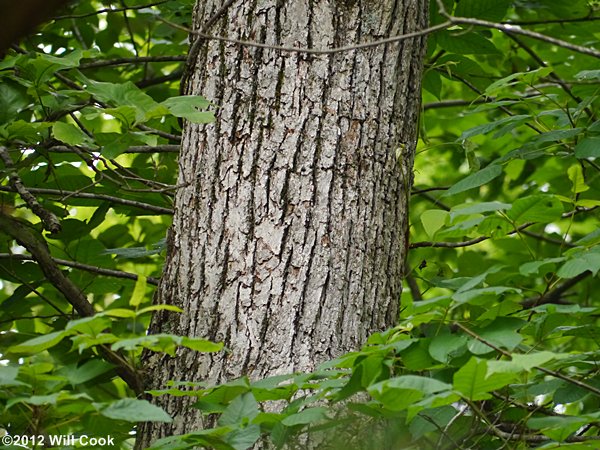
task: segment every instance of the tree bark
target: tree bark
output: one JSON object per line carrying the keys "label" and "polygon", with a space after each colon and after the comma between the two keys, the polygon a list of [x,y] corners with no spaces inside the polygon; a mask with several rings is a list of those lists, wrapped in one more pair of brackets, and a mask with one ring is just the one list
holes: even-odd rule
{"label": "tree bark", "polygon": [[[164,274],[157,295],[158,302],[179,306],[184,314],[156,314],[150,331],[202,337],[224,342],[229,351],[216,354],[200,354],[181,350],[177,358],[147,357],[149,388],[163,388],[169,379],[219,383],[245,375],[253,379],[296,371],[310,371],[321,362],[358,348],[371,333],[393,326],[397,320],[408,229],[407,207],[420,104],[420,82],[425,45],[423,37],[362,50],[318,56],[247,47],[214,41],[202,43],[188,93],[202,95],[218,106],[215,123],[204,126],[188,124],[184,128],[178,191]],[[346,46],[422,29],[427,26],[427,0],[315,0],[286,2],[282,0],[236,1],[210,31],[215,34],[276,45],[318,48]],[[145,425],[140,431],[142,445],[162,436],[189,431],[200,426],[200,419],[183,397],[158,397],[157,402],[175,418],[173,424]],[[200,29],[222,4],[221,0],[205,0],[195,6],[195,28]]]}

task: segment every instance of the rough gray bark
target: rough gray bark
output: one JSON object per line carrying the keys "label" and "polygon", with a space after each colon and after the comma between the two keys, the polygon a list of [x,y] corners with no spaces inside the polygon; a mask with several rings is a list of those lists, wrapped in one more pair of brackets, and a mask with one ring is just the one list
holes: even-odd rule
{"label": "rough gray bark", "polygon": [[[223,341],[231,352],[208,355],[182,351],[177,358],[148,358],[150,388],[163,388],[168,380],[223,382],[246,374],[253,379],[283,373],[312,370],[316,364],[359,347],[372,332],[393,326],[397,318],[407,240],[407,202],[417,130],[424,38],[358,51],[319,56],[245,47],[211,41],[202,45],[189,92],[203,95],[218,106],[216,122],[207,126],[185,125],[178,182],[186,185],[178,191],[167,261],[157,300],[181,307],[185,313],[156,315],[151,332],[168,332]],[[415,31],[427,26],[427,1],[419,0],[254,0],[236,0],[212,31],[216,34],[277,45],[320,48],[344,46]],[[182,398],[159,398],[158,403],[176,418],[173,424],[142,427],[142,442],[149,442],[160,436],[192,430],[200,425],[197,417]],[[223,3],[218,0],[199,1],[194,18],[199,29]],[[399,162],[395,152],[407,144]]]}

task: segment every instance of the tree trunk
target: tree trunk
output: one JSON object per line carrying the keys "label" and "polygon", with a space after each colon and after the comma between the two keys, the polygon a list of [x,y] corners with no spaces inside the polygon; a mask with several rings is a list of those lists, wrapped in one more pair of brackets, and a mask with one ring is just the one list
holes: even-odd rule
{"label": "tree trunk", "polygon": [[[203,95],[218,106],[216,122],[205,126],[187,124],[184,129],[178,190],[165,270],[157,296],[159,302],[179,306],[184,314],[156,314],[150,331],[165,332],[223,341],[230,352],[205,355],[182,350],[176,358],[151,357],[146,360],[150,388],[163,388],[168,380],[221,382],[245,375],[253,379],[296,371],[310,371],[319,363],[359,347],[371,333],[394,325],[397,319],[408,230],[407,206],[420,105],[420,82],[425,43],[423,37],[391,44],[321,56],[250,47],[215,41],[203,42],[188,93]],[[427,0],[320,0],[298,1],[266,0],[250,1],[236,0],[211,30],[213,34],[276,45],[317,48],[348,46],[415,31],[427,26]],[[148,443],[161,436],[194,430],[201,422],[182,397],[158,397],[157,402],[175,418],[172,425],[157,424],[141,427],[141,442]],[[196,4],[195,27],[200,29],[221,5],[221,0],[205,0]]]}

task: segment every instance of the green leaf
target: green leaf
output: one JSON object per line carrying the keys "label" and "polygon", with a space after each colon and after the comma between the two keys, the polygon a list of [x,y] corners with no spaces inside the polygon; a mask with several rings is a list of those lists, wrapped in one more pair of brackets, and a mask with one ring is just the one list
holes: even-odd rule
{"label": "green leaf", "polygon": [[526,72],[515,72],[490,84],[485,90],[485,96],[493,97],[501,91],[507,89],[514,90],[514,85],[521,82],[529,85],[533,85],[538,80],[549,75],[553,71],[553,67],[541,67],[534,70],[530,70]]}
{"label": "green leaf", "polygon": [[571,259],[561,266],[561,268],[557,271],[557,275],[562,278],[573,278],[589,270],[595,276],[600,269],[600,247],[595,247],[591,250],[587,250],[577,254]]}
{"label": "green leaf", "polygon": [[139,316],[148,312],[159,311],[163,310],[170,311],[178,313],[183,313],[184,311],[180,308],[176,306],[172,305],[161,304],[159,305],[152,305],[141,309],[137,311],[137,316]]}
{"label": "green leaf", "polygon": [[184,118],[193,123],[209,123],[214,121],[214,114],[209,111],[201,111],[208,108],[211,104],[206,99],[200,96],[188,96],[171,97],[161,103],[175,116]]}
{"label": "green leaf", "polygon": [[73,145],[90,144],[90,138],[82,131],[76,126],[69,123],[60,122],[56,122],[52,127],[52,133],[54,137],[58,140],[63,142],[69,145]]}
{"label": "green leaf", "polygon": [[493,286],[484,288],[467,290],[463,292],[458,292],[453,295],[452,299],[459,304],[470,302],[474,299],[491,295],[495,298],[507,292],[515,292],[517,293],[522,292],[518,289],[510,287],[498,286]]}
{"label": "green leaf", "polygon": [[443,31],[437,33],[437,41],[440,46],[447,51],[463,55],[476,55],[499,54],[499,51],[491,41],[485,38],[482,34],[474,32],[466,32],[462,30],[458,32]]}
{"label": "green leaf", "polygon": [[5,386],[17,386],[21,385],[25,386],[26,384],[16,379],[19,372],[19,368],[17,367],[0,364],[0,386],[4,387]]}
{"label": "green leaf", "polygon": [[467,337],[463,335],[451,334],[443,334],[433,338],[429,346],[429,354],[436,360],[446,364],[455,356],[463,353],[466,349]]}
{"label": "green leaf", "polygon": [[19,112],[29,104],[29,97],[24,93],[24,88],[11,81],[3,79],[0,85],[0,123],[10,122],[10,121],[14,120],[16,114]]}
{"label": "green leaf", "polygon": [[380,402],[387,408],[394,411],[399,411],[407,408],[427,395],[448,391],[453,387],[436,379],[413,375],[406,375],[382,381],[369,387],[368,391],[371,396]]}
{"label": "green leaf", "polygon": [[171,355],[173,355],[176,347],[181,340],[181,337],[163,334],[157,334],[155,335],[149,335],[127,339],[121,339],[113,344],[111,348],[116,351],[121,349],[128,350],[135,350],[141,347],[156,351],[161,351]]}
{"label": "green leaf", "polygon": [[232,431],[226,437],[226,442],[230,445],[236,450],[246,450],[253,447],[253,446],[259,439],[261,435],[261,429],[260,425],[256,424],[252,424]]}
{"label": "green leaf", "polygon": [[547,351],[543,351],[539,352],[533,352],[526,354],[513,354],[511,360],[491,361],[487,361],[488,370],[487,374],[488,376],[495,373],[502,372],[514,373],[529,372],[536,366],[541,366],[547,362],[561,357],[561,355]]}
{"label": "green leaf", "polygon": [[561,442],[567,439],[572,434],[584,425],[585,425],[591,421],[584,418],[568,416],[548,416],[544,417],[535,417],[528,420],[526,425],[531,428],[540,430],[545,435],[554,440]]}
{"label": "green leaf", "polygon": [[79,366],[72,365],[63,367],[57,372],[65,375],[70,384],[74,386],[85,383],[114,369],[114,366],[100,359],[92,359]]}
{"label": "green leaf", "polygon": [[578,81],[591,80],[596,80],[600,79],[600,70],[584,70],[579,72],[575,75],[575,79],[580,80]]}
{"label": "green leaf", "polygon": [[439,73],[433,70],[427,70],[423,78],[423,88],[434,95],[438,100],[441,100],[441,91],[442,85],[441,78]]}
{"label": "green leaf", "polygon": [[513,374],[497,373],[487,376],[487,361],[473,357],[460,369],[454,374],[453,381],[454,388],[464,396],[472,401],[488,399],[492,397],[490,393],[507,385],[514,381],[515,377]]}
{"label": "green leaf", "polygon": [[[116,107],[128,106],[135,109],[135,118],[138,123],[146,120],[146,116],[156,112],[160,113],[164,111],[154,99],[140,89],[130,81],[122,83],[112,83],[96,81],[84,78],[87,85],[87,90],[96,98],[104,102],[110,103]],[[128,118],[131,113],[125,113]]]}
{"label": "green leaf", "polygon": [[281,423],[286,426],[292,426],[309,424],[322,421],[327,418],[329,411],[326,407],[312,407],[311,408],[307,408],[298,413],[292,414],[284,418]]}
{"label": "green leaf", "polygon": [[223,426],[227,425],[246,424],[250,423],[260,412],[259,408],[254,396],[251,392],[247,392],[235,398],[228,406],[219,418],[218,423],[219,425]]}
{"label": "green leaf", "polygon": [[500,119],[481,125],[474,127],[463,132],[460,138],[462,140],[470,138],[474,136],[487,134],[492,131],[500,129],[493,137],[499,137],[524,123],[530,119],[530,115],[515,115]]}
{"label": "green leaf", "polygon": [[438,230],[443,227],[449,215],[447,211],[435,209],[425,210],[422,215],[421,213],[420,219],[427,234],[430,238],[433,237]]}
{"label": "green leaf", "polygon": [[459,205],[456,206],[451,209],[450,214],[451,220],[453,220],[457,217],[464,215],[479,214],[487,212],[492,212],[506,210],[510,209],[512,206],[511,204],[494,201],[493,202],[489,202],[471,203]]}
{"label": "green leaf", "polygon": [[68,334],[64,331],[57,331],[42,335],[7,349],[9,353],[26,353],[33,354],[41,352],[56,345]]}
{"label": "green leaf", "polygon": [[456,7],[454,14],[455,16],[476,18],[491,21],[500,21],[504,18],[510,4],[509,0],[461,0]]}
{"label": "green leaf", "polygon": [[582,169],[579,164],[575,164],[570,167],[567,172],[568,176],[571,181],[573,186],[572,191],[575,195],[576,194],[589,190],[589,186],[586,184]]}
{"label": "green leaf", "polygon": [[596,136],[591,137],[586,137],[579,142],[576,146],[574,151],[575,155],[578,159],[595,158],[600,157],[600,137]]}
{"label": "green leaf", "polygon": [[146,295],[147,277],[140,274],[137,279],[129,303],[133,308],[137,308],[143,301]]}
{"label": "green leaf", "polygon": [[541,268],[545,266],[552,265],[556,263],[564,261],[566,257],[558,257],[556,258],[548,258],[540,261],[536,261],[525,263],[520,266],[519,271],[522,275],[527,276],[534,274],[538,274]]}
{"label": "green leaf", "polygon": [[490,164],[485,168],[466,177],[455,184],[441,196],[445,197],[457,194],[464,191],[478,187],[488,183],[502,174],[502,167],[495,164]]}
{"label": "green leaf", "polygon": [[515,223],[520,224],[528,222],[548,222],[559,219],[563,211],[562,203],[555,196],[548,194],[538,194],[534,195],[528,196],[519,199],[514,202],[512,208],[507,212],[507,216]]}
{"label": "green leaf", "polygon": [[203,352],[217,352],[223,350],[223,343],[215,343],[211,341],[205,339],[199,338],[190,338],[185,336],[181,338],[181,345],[196,351]]}
{"label": "green leaf", "polygon": [[145,400],[134,399],[130,398],[125,398],[111,403],[99,410],[100,414],[110,419],[121,420],[134,423],[143,421],[172,423],[171,417],[162,409]]}
{"label": "green leaf", "polygon": [[110,327],[111,323],[110,319],[107,318],[100,315],[94,315],[96,316],[86,317],[71,321],[65,326],[65,331],[69,331],[69,334],[80,333],[95,336],[99,334],[104,330]]}

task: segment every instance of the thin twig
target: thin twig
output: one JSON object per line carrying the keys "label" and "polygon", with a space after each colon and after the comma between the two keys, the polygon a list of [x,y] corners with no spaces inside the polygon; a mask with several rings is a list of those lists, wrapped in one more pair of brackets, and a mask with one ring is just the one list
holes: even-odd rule
{"label": "thin twig", "polygon": [[442,101],[426,103],[423,106],[423,110],[426,111],[431,109],[446,108],[463,106],[467,106],[492,102],[493,100],[489,98],[484,99],[464,100],[460,99],[442,100]]}
{"label": "thin twig", "polygon": [[166,56],[155,56],[133,57],[118,58],[107,60],[101,60],[80,64],[77,68],[82,69],[97,68],[101,67],[122,65],[131,64],[143,64],[151,62],[163,63],[172,62],[179,62],[186,61],[187,57],[186,55],[172,55]]}
{"label": "thin twig", "polygon": [[[180,150],[180,145],[168,144],[163,145],[149,146],[132,146],[126,149],[123,153],[136,154],[170,153],[178,153]],[[74,153],[72,147],[61,145],[56,145],[51,147],[47,148],[48,151],[59,153]],[[98,151],[91,148],[86,148],[78,146],[89,152]]]}
{"label": "thin twig", "polygon": [[[111,269],[104,268],[73,261],[52,257],[52,259],[56,264],[67,267],[73,268],[100,275],[137,281],[138,277],[138,274]],[[23,261],[37,261],[30,255],[6,253],[0,253],[0,259],[9,259]],[[152,277],[146,277],[148,284],[154,285],[158,285],[159,279]]]}
{"label": "thin twig", "polygon": [[566,281],[562,284],[554,289],[538,296],[528,298],[521,301],[521,305],[525,309],[533,308],[534,307],[545,304],[556,304],[560,302],[563,294],[572,287],[592,274],[590,271],[586,271]]}
{"label": "thin twig", "polygon": [[[169,215],[173,214],[173,210],[171,209],[145,203],[137,201],[129,200],[103,194],[67,191],[54,189],[40,188],[28,188],[29,191],[33,193],[57,196],[61,197],[61,203],[65,197],[87,198],[88,199],[108,201],[112,203],[133,207],[161,214]],[[0,186],[0,191],[9,192],[15,192],[15,189],[5,186]]]}
{"label": "thin twig", "polygon": [[144,9],[163,4],[168,2],[170,0],[162,0],[152,3],[151,3],[123,8],[106,8],[90,13],[81,14],[65,15],[54,17],[53,20],[73,19],[84,18],[105,13],[113,13],[130,10],[137,10]]}
{"label": "thin twig", "polygon": [[56,215],[42,207],[33,194],[23,185],[22,181],[17,172],[14,168],[14,164],[9,154],[8,150],[4,147],[0,145],[0,157],[3,161],[8,173],[9,180],[13,191],[17,192],[22,199],[27,205],[32,212],[40,218],[44,226],[44,228],[52,233],[56,233],[61,230],[61,226],[59,220]]}
{"label": "thin twig", "polygon": [[148,126],[142,124],[138,124],[137,126],[140,130],[145,131],[151,134],[155,134],[156,135],[167,139],[176,142],[181,142],[181,136],[165,132],[161,130],[155,129]]}
{"label": "thin twig", "polygon": [[588,22],[600,20],[600,17],[596,16],[590,17],[585,17],[565,19],[557,19],[537,20],[525,21],[510,21],[500,22],[506,25],[529,26],[553,24],[558,24],[584,22]]}
{"label": "thin twig", "polygon": [[600,51],[594,49],[590,47],[581,46],[574,44],[539,33],[520,28],[518,25],[514,25],[498,23],[473,18],[453,16],[449,14],[441,0],[436,0],[440,14],[444,17],[453,25],[465,25],[496,29],[506,33],[512,33],[521,35],[548,43],[576,52],[599,58],[600,58]]}

